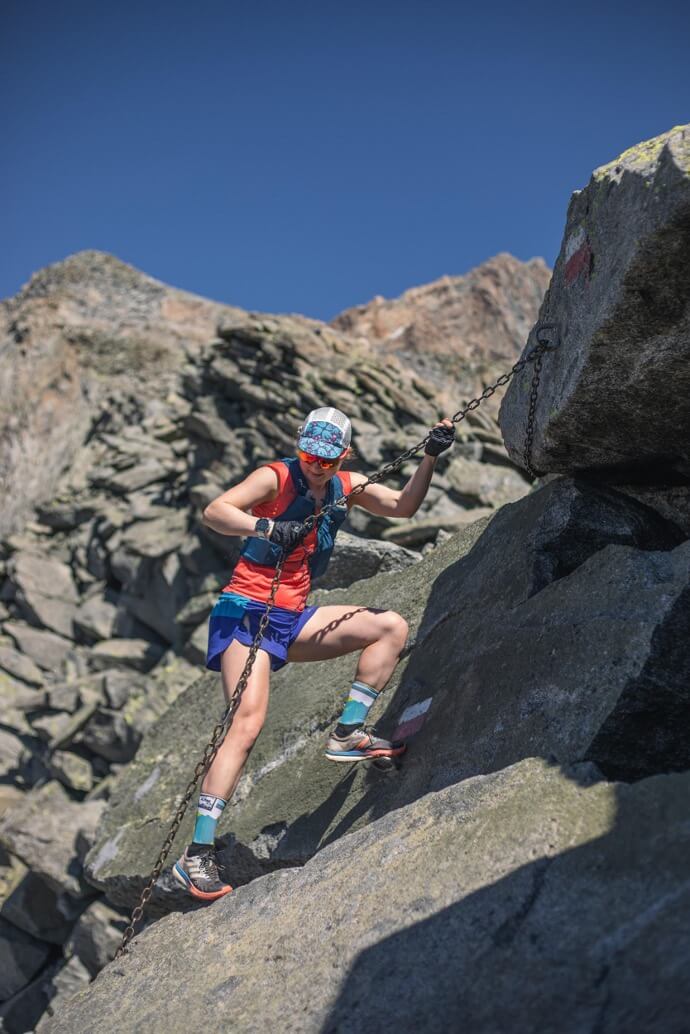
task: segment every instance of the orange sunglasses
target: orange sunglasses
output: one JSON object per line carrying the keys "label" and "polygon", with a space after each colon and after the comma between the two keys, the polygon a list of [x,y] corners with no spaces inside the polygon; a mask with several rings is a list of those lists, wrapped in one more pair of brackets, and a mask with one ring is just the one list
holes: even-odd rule
{"label": "orange sunglasses", "polygon": [[309,464],[318,463],[324,470],[332,469],[340,463],[346,453],[344,452],[334,459],[326,459],[299,449],[298,448],[297,453],[298,458]]}

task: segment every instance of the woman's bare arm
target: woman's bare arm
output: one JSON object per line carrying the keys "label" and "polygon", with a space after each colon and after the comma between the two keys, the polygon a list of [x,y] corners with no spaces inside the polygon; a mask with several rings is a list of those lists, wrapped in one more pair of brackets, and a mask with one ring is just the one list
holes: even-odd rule
{"label": "woman's bare arm", "polygon": [[253,533],[257,518],[247,512],[260,503],[271,501],[277,497],[279,488],[278,474],[269,467],[260,467],[242,481],[212,501],[203,511],[202,518],[204,524],[220,534],[232,536],[247,536]]}
{"label": "woman's bare arm", "polygon": [[[400,491],[391,489],[379,483],[368,486],[363,492],[354,497],[353,504],[358,505],[375,515],[388,517],[407,518],[414,516],[426,495],[431,481],[437,457],[425,453],[422,457],[419,465],[404,487]],[[351,473],[353,487],[366,481],[366,477],[358,473]],[[435,426],[453,427],[452,422],[446,418]]]}
{"label": "woman's bare arm", "polygon": [[[353,504],[358,505],[374,515],[399,518],[410,518],[416,513],[428,490],[435,464],[435,458],[425,455],[406,485],[400,490],[392,489],[379,483],[371,485],[353,499]],[[366,477],[358,473],[351,473],[353,487],[366,481]]]}

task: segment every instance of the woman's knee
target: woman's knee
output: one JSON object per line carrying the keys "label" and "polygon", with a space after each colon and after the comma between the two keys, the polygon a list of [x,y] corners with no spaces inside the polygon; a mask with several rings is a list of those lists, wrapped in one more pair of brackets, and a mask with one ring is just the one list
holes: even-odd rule
{"label": "woman's knee", "polygon": [[386,611],[381,616],[381,625],[383,634],[402,649],[407,640],[409,629],[407,621],[399,614],[393,611]]}
{"label": "woman's knee", "polygon": [[264,724],[265,716],[263,713],[251,713],[247,715],[237,715],[233,721],[232,726],[233,740],[245,750],[250,751],[261,733]]}

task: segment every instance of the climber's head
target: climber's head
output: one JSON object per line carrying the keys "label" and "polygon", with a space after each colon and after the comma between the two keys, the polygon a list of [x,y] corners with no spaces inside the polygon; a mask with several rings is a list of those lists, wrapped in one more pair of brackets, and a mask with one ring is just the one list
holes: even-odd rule
{"label": "climber's head", "polygon": [[340,411],[332,407],[321,407],[311,411],[298,431],[297,452],[301,467],[306,476],[316,481],[324,481],[333,476],[350,452],[351,430],[350,420]]}

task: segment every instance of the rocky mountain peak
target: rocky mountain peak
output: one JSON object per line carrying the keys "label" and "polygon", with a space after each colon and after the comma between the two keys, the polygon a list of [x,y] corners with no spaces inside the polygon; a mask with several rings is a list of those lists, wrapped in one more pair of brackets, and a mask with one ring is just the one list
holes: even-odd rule
{"label": "rocky mountain peak", "polygon": [[463,276],[444,276],[428,284],[410,289],[394,300],[378,296],[368,303],[344,311],[332,320],[333,326],[366,341],[380,353],[396,356],[429,380],[450,404],[463,394],[482,387],[499,371],[499,365],[513,362],[524,344],[549,281],[550,271],[542,259],[536,257],[525,264],[507,253],[500,253]]}
{"label": "rocky mountain peak", "polygon": [[60,475],[72,463],[104,405],[114,412],[124,405],[128,412],[171,392],[189,353],[195,353],[213,336],[218,321],[242,312],[161,283],[109,254],[91,250],[80,252],[35,273],[17,295],[0,303],[0,482],[6,502],[0,518],[0,532],[16,529],[34,504],[46,500],[55,489]]}
{"label": "rocky mountain peak", "polygon": [[85,249],[36,271],[18,294],[17,299],[23,301],[30,297],[37,297],[72,291],[81,297],[90,286],[101,289],[105,296],[112,296],[127,290],[142,290],[148,286],[152,294],[161,294],[170,289],[166,285],[113,255],[96,249]]}

